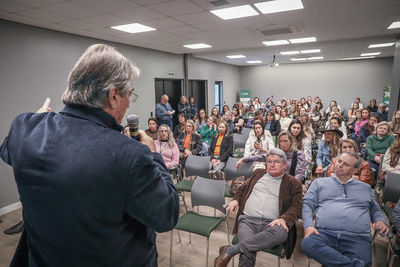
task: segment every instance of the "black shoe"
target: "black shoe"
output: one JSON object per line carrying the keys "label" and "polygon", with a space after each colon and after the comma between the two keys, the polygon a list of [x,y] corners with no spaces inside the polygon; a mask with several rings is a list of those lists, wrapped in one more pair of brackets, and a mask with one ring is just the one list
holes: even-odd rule
{"label": "black shoe", "polygon": [[3,233],[8,235],[12,235],[17,234],[22,232],[24,228],[24,222],[23,220],[21,221],[17,224],[8,229],[4,230],[4,232]]}

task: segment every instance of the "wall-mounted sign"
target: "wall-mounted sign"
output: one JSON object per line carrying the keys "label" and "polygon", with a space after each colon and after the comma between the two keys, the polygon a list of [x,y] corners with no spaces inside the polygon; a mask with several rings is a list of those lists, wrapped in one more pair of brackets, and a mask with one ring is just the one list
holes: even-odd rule
{"label": "wall-mounted sign", "polygon": [[250,102],[251,97],[250,90],[248,89],[244,89],[240,90],[240,102],[244,103],[242,104],[247,104],[248,102],[249,100]]}
{"label": "wall-mounted sign", "polygon": [[175,74],[176,73],[170,72],[168,74],[169,79],[170,78],[174,78]]}

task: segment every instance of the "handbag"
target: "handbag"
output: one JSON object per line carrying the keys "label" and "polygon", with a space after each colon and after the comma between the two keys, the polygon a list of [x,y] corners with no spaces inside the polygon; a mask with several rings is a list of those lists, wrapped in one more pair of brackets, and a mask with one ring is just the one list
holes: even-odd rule
{"label": "handbag", "polygon": [[233,179],[232,180],[231,189],[230,187],[229,193],[233,195],[235,195],[239,189],[245,182],[246,180],[244,176],[240,176]]}

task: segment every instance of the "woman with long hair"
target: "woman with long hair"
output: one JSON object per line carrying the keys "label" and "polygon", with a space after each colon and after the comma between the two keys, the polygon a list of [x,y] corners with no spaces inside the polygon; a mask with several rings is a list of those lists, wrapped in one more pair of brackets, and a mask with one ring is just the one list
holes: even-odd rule
{"label": "woman with long hair", "polygon": [[397,111],[393,113],[391,124],[391,131],[394,132],[400,132],[400,109],[397,109],[399,110],[395,110]]}
{"label": "woman with long hair", "polygon": [[307,163],[311,163],[312,159],[311,139],[309,138],[304,134],[302,122],[298,119],[293,119],[295,120],[292,120],[289,126],[288,132],[292,135],[293,139],[293,144],[296,148],[304,153],[305,159]]}
{"label": "woman with long hair", "polygon": [[324,133],[324,140],[321,140],[318,147],[318,152],[316,157],[316,161],[317,167],[315,173],[320,175],[325,173],[331,163],[332,158],[337,157],[340,144],[340,139],[344,134],[337,128],[332,125],[330,125],[326,128],[327,129],[320,131]]}
{"label": "woman with long hair", "polygon": [[154,140],[156,140],[158,137],[158,123],[156,118],[155,118],[152,117],[148,119],[148,129],[145,130],[145,133],[149,136]]}
{"label": "woman with long hair", "polygon": [[370,115],[370,111],[366,108],[365,108],[361,110],[361,118],[356,120],[354,128],[354,138],[356,138],[358,137],[362,126],[363,126],[368,123]]}
{"label": "woman with long hair", "polygon": [[229,111],[230,111],[230,109],[228,105],[224,105],[222,109],[222,111],[220,115],[222,118],[226,112]]}
{"label": "woman with long hair", "polygon": [[377,115],[371,115],[369,119],[368,123],[364,124],[361,128],[359,134],[359,138],[356,139],[356,141],[360,149],[363,147],[365,147],[365,143],[367,139],[367,137],[373,134],[377,125],[379,122],[379,116]]}
{"label": "woman with long hair", "polygon": [[203,149],[202,151],[206,153],[208,152],[209,145],[211,144],[212,137],[216,135],[217,133],[217,120],[215,117],[211,116],[212,117],[208,117],[207,122],[201,129],[200,131],[200,135],[202,143]]}
{"label": "woman with long hair", "polygon": [[278,137],[278,147],[285,152],[287,160],[287,164],[285,170],[286,173],[288,173],[296,178],[300,181],[304,181],[306,171],[307,161],[305,157],[304,152],[298,149],[295,144],[296,144],[295,138],[287,131],[282,131]]}
{"label": "woman with long hair", "polygon": [[195,104],[195,100],[193,96],[189,98],[189,105],[190,109],[191,117],[193,120],[197,121],[198,112],[198,108],[196,102]]}
{"label": "woman with long hair", "polygon": [[270,131],[271,135],[277,137],[281,130],[280,124],[279,120],[276,120],[275,117],[275,113],[272,111],[268,111],[265,118],[265,129]]}
{"label": "woman with long hair", "polygon": [[177,138],[177,142],[180,153],[180,161],[179,161],[183,169],[185,165],[186,160],[189,155],[199,155],[202,150],[202,142],[200,136],[198,136],[195,132],[195,125],[193,121],[194,120],[187,120],[185,123],[185,127],[183,132],[179,134]]}
{"label": "woman with long hair", "polygon": [[348,110],[348,118],[349,120],[354,119],[355,119],[356,116],[355,113],[359,108],[359,104],[356,102],[354,102],[351,109]]}
{"label": "woman with long hair", "polygon": [[241,133],[244,125],[244,120],[242,116],[240,116],[240,110],[236,107],[234,106],[232,109],[232,113],[234,121],[235,128],[234,129],[234,133]]}
{"label": "woman with long hair", "polygon": [[374,113],[378,111],[378,108],[377,103],[375,99],[371,99],[370,102],[370,103],[367,107],[368,110],[372,113]]}
{"label": "woman with long hair", "polygon": [[161,154],[168,169],[171,169],[179,163],[179,151],[178,146],[175,142],[172,131],[170,129],[166,124],[162,124],[158,129],[158,137],[154,142],[156,149],[157,152]]}
{"label": "woman with long hair", "polygon": [[210,163],[209,167],[210,173],[215,175],[218,180],[222,179],[222,171],[225,166],[228,159],[233,153],[233,140],[232,136],[228,133],[228,126],[226,121],[220,120],[218,123],[218,134],[213,137],[209,149],[208,153],[210,156]]}
{"label": "woman with long hair", "polygon": [[288,116],[287,110],[286,109],[282,109],[280,113],[280,119],[279,119],[281,127],[281,130],[288,130],[289,125],[292,120]]}
{"label": "woman with long hair", "polygon": [[187,119],[186,115],[182,113],[181,113],[179,114],[178,115],[178,123],[175,127],[173,132],[174,138],[177,138],[183,131],[184,133],[185,126]]}
{"label": "woman with long hair", "polygon": [[229,134],[233,134],[233,133],[235,126],[233,119],[233,116],[231,111],[226,111],[224,115],[223,116],[223,120],[227,123],[228,131]]}
{"label": "woman with long hair", "polygon": [[400,131],[396,131],[398,132],[395,132],[396,136],[396,140],[385,153],[383,160],[382,166],[382,170],[387,173],[392,173],[399,174],[400,176],[400,160],[399,162],[400,156]]}
{"label": "woman with long hair", "polygon": [[219,111],[217,107],[213,107],[211,111],[211,116],[214,116],[218,121],[221,117]]}
{"label": "woman with long hair", "polygon": [[[373,186],[375,183],[372,172],[370,170],[370,164],[366,161],[362,159],[361,165],[360,166],[356,173],[354,173],[352,177],[357,180],[359,180]],[[359,152],[357,144],[354,140],[350,139],[345,139],[347,140],[342,140],[340,144],[339,155],[343,153],[343,152],[352,151],[356,153],[358,153]],[[327,173],[327,177],[330,177],[334,172],[335,165],[336,167],[338,163],[337,161],[337,157],[336,157],[334,158],[333,158],[330,166]]]}
{"label": "woman with long hair", "polygon": [[197,133],[200,133],[201,128],[205,125],[207,124],[207,119],[208,117],[206,112],[205,109],[201,108],[198,114],[199,115],[198,118],[195,123]]}

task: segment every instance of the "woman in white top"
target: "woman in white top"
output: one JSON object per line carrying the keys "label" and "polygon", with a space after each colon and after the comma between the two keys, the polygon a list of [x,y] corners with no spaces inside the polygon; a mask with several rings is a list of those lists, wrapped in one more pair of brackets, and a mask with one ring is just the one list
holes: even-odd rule
{"label": "woman in white top", "polygon": [[286,109],[282,109],[280,113],[280,119],[279,119],[281,127],[281,131],[288,130],[288,128],[292,119],[291,120],[288,116],[288,113]]}
{"label": "woman in white top", "polygon": [[[244,154],[244,157],[260,154],[265,154],[270,148],[274,148],[275,146],[272,138],[270,134],[269,135],[265,135],[263,123],[257,120],[256,120],[254,124],[254,134],[249,134],[249,137],[246,142]],[[265,168],[265,162],[254,162],[254,170],[260,168]]]}
{"label": "woman in white top", "polygon": [[298,119],[293,119],[289,126],[289,131],[293,137],[294,141],[294,146],[299,150],[304,152],[306,162],[311,164],[312,158],[311,139],[309,138],[304,134],[302,122]]}

